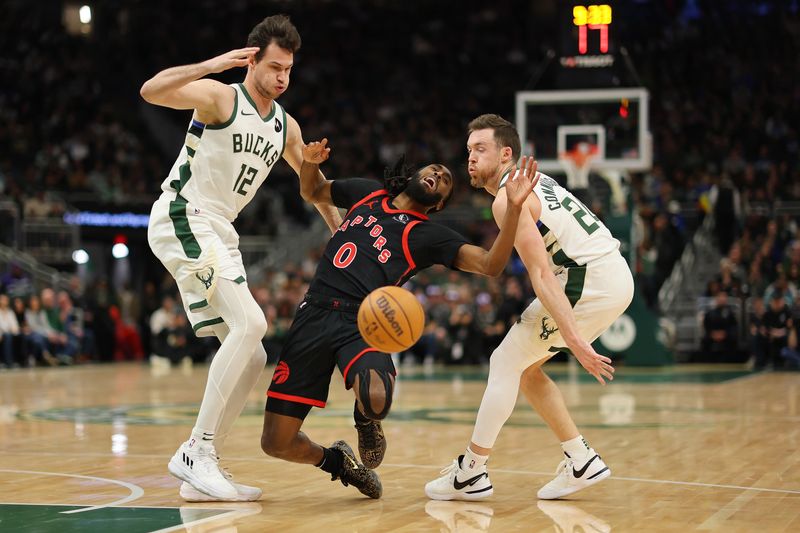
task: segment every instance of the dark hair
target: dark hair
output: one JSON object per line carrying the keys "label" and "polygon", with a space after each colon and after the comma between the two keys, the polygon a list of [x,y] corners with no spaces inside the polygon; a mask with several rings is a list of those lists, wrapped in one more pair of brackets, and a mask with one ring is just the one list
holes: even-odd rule
{"label": "dark hair", "polygon": [[412,174],[410,166],[405,164],[405,154],[402,154],[396,162],[393,167],[385,167],[384,172],[384,187],[392,198],[403,192],[408,184]]}
{"label": "dark hair", "polygon": [[253,28],[247,39],[247,47],[260,47],[260,49],[255,58],[258,62],[263,56],[267,47],[274,42],[281,48],[288,50],[294,53],[301,47],[301,38],[296,28],[292,23],[287,15],[280,14],[267,17]]}
{"label": "dark hair", "polygon": [[500,116],[495,114],[484,114],[472,120],[467,127],[470,134],[477,130],[490,129],[494,130],[494,138],[500,148],[508,146],[512,149],[512,157],[515,162],[521,157],[521,146],[519,134],[514,125]]}

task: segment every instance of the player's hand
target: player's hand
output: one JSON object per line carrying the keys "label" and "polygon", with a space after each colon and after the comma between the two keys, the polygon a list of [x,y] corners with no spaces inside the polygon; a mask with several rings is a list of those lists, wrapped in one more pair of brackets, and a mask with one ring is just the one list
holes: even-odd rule
{"label": "player's hand", "polygon": [[261,49],[258,47],[247,47],[230,51],[208,60],[204,62],[205,67],[209,70],[209,73],[218,73],[236,67],[246,67],[251,59]]}
{"label": "player's hand", "polygon": [[516,165],[510,171],[509,178],[506,182],[506,188],[507,200],[510,206],[521,207],[531,192],[538,181],[540,176],[537,170],[538,166],[538,162],[532,157],[523,156],[518,169]]}
{"label": "player's hand", "polygon": [[328,138],[323,138],[323,140],[319,142],[310,142],[302,147],[302,155],[305,162],[318,165],[327,160],[330,153],[330,148],[327,147]]}
{"label": "player's hand", "polygon": [[613,380],[613,375],[615,371],[610,358],[601,355],[596,352],[589,343],[585,341],[581,341],[579,345],[570,348],[582,366],[602,384],[606,384],[604,379]]}

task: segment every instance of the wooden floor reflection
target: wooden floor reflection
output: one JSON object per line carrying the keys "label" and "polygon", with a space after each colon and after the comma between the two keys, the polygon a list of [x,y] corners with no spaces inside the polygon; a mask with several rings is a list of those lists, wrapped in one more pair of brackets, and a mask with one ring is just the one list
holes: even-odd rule
{"label": "wooden floor reflection", "polygon": [[[288,531],[326,533],[342,531],[603,531],[800,531],[800,373],[750,374],[738,367],[677,367],[655,370],[622,369],[613,384],[604,388],[584,377],[579,370],[553,364],[551,368],[583,433],[613,470],[612,478],[564,501],[537,501],[536,490],[550,479],[560,459],[559,444],[522,398],[498,441],[489,469],[496,492],[489,500],[473,503],[428,501],[422,487],[466,446],[485,382],[485,368],[401,367],[392,415],[384,424],[389,445],[385,462],[378,470],[384,485],[384,498],[370,501],[311,467],[269,459],[258,449],[265,391],[271,368],[264,373],[227,445],[223,462],[241,481],[263,487],[263,500],[246,504],[186,504],[177,495],[178,481],[167,474],[166,461],[189,432],[205,381],[206,366],[154,371],[148,366],[116,365],[3,372],[0,376],[0,531],[55,531]],[[336,377],[327,409],[313,411],[304,428],[311,438],[326,445],[342,437],[354,446],[356,438],[351,419],[352,398]]]}

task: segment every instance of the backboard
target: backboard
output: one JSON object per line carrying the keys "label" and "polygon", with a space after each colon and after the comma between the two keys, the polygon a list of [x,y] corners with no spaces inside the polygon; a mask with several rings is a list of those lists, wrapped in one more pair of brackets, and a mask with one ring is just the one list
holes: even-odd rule
{"label": "backboard", "polygon": [[591,161],[591,169],[642,170],[650,168],[652,161],[652,143],[649,129],[648,114],[649,92],[643,88],[621,88],[616,89],[561,90],[551,91],[526,91],[516,93],[516,125],[520,134],[524,154],[535,156],[543,172],[564,173],[563,154],[572,151],[580,143],[589,143],[597,146],[598,153]]}

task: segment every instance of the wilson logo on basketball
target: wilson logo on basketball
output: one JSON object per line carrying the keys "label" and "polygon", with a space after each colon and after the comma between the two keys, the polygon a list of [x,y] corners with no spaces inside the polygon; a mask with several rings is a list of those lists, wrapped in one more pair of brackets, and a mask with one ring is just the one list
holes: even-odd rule
{"label": "wilson logo on basketball", "polygon": [[279,384],[286,382],[290,374],[290,370],[288,365],[284,362],[280,362],[277,366],[272,379],[272,382]]}
{"label": "wilson logo on basketball", "polygon": [[395,318],[396,312],[390,305],[390,303],[386,297],[382,296],[377,299],[376,303],[378,307],[397,336],[403,336],[403,329]]}

